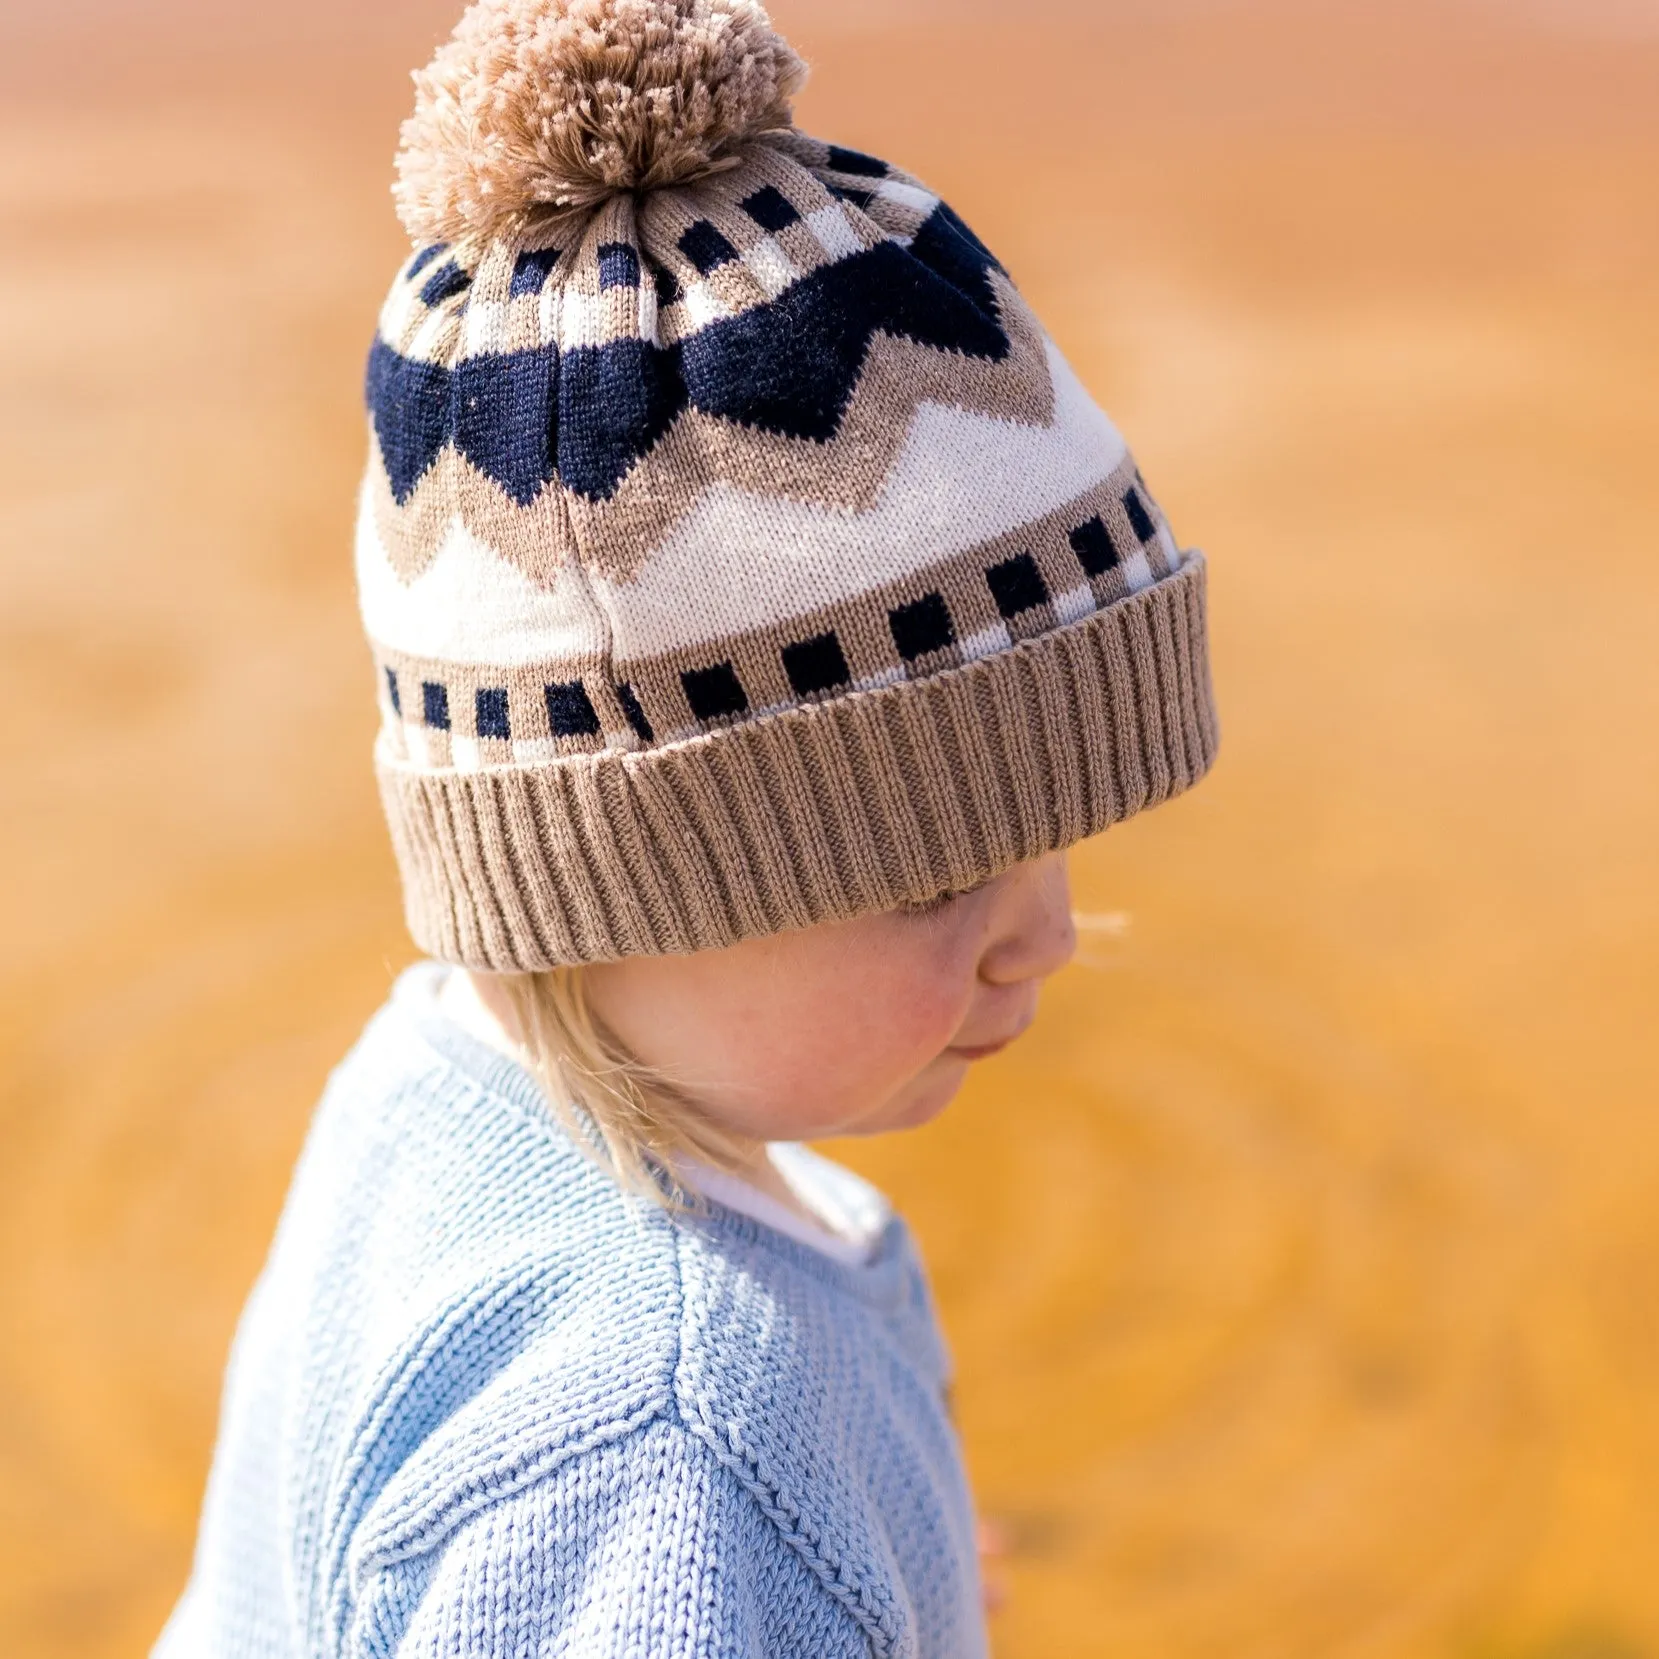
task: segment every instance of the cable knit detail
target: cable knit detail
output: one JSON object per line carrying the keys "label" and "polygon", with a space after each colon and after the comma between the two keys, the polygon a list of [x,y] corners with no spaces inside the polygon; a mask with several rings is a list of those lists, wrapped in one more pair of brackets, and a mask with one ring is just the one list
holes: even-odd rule
{"label": "cable knit detail", "polygon": [[443,1019],[434,994],[442,969],[412,969],[331,1082],[301,1160],[273,1250],[238,1331],[192,1580],[157,1650],[157,1659],[632,1659],[971,1659],[984,1653],[969,1498],[943,1396],[948,1368],[919,1261],[903,1224],[893,1220],[866,1266],[847,1266],[717,1205],[703,1218],[673,1217],[630,1199],[564,1138],[529,1076]]}

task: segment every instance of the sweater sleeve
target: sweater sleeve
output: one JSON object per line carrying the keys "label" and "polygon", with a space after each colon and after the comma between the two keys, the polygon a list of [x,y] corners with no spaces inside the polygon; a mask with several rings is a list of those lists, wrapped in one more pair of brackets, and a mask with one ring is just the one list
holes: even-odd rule
{"label": "sweater sleeve", "polygon": [[575,1458],[541,1480],[477,1513],[429,1552],[387,1568],[359,1612],[350,1654],[358,1659],[675,1659],[868,1659],[869,1646],[860,1626],[789,1545],[751,1496],[703,1444],[675,1424],[659,1421]]}

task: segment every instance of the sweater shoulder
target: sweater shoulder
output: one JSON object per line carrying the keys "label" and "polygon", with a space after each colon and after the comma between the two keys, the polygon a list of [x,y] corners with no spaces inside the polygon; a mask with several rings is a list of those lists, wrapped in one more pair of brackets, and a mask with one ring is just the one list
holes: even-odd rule
{"label": "sweater shoulder", "polygon": [[354,1560],[418,1549],[506,1494],[537,1483],[560,1464],[671,1412],[681,1321],[678,1256],[669,1218],[625,1194],[564,1134],[524,1071],[481,1050],[462,1054],[411,1015],[403,985],[332,1077],[300,1162],[271,1257],[239,1337],[235,1368],[245,1376],[280,1376],[285,1459],[307,1489],[294,1495],[323,1542],[313,1568],[318,1592],[338,1608]]}

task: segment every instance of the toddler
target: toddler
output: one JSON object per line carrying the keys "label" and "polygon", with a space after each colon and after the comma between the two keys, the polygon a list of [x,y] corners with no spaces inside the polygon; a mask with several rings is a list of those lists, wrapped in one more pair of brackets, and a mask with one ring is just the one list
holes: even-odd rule
{"label": "toddler", "polygon": [[415,938],[426,951],[331,1080],[235,1344],[193,1575],[157,1650],[162,1659],[853,1659],[969,1659],[986,1651],[971,1504],[945,1398],[948,1366],[914,1245],[879,1193],[799,1142],[918,1126],[943,1109],[972,1063],[1017,1038],[1073,944],[1063,850],[1200,778],[1214,754],[1201,556],[1181,553],[1126,450],[987,250],[943,202],[887,163],[795,131],[789,105],[805,71],[753,0],[481,0],[419,78],[395,194],[418,251],[394,281],[368,365],[371,452],[356,564],[384,720],[375,757]]}

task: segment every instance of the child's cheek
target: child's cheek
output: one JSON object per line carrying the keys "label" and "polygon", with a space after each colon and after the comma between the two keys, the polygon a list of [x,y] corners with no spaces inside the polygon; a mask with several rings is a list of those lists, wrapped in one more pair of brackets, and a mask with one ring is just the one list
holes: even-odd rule
{"label": "child's cheek", "polygon": [[855,1121],[906,1084],[946,1046],[956,1027],[955,997],[937,981],[888,968],[874,968],[857,983],[825,988],[811,1007],[803,1007],[794,1040],[773,1049],[774,1085],[795,1101],[820,1125]]}
{"label": "child's cheek", "polygon": [[881,1033],[881,1046],[889,1059],[888,1071],[917,1070],[935,1058],[958,1034],[972,1001],[975,979],[951,955],[934,950],[903,962],[902,970],[885,977],[874,1022]]}

